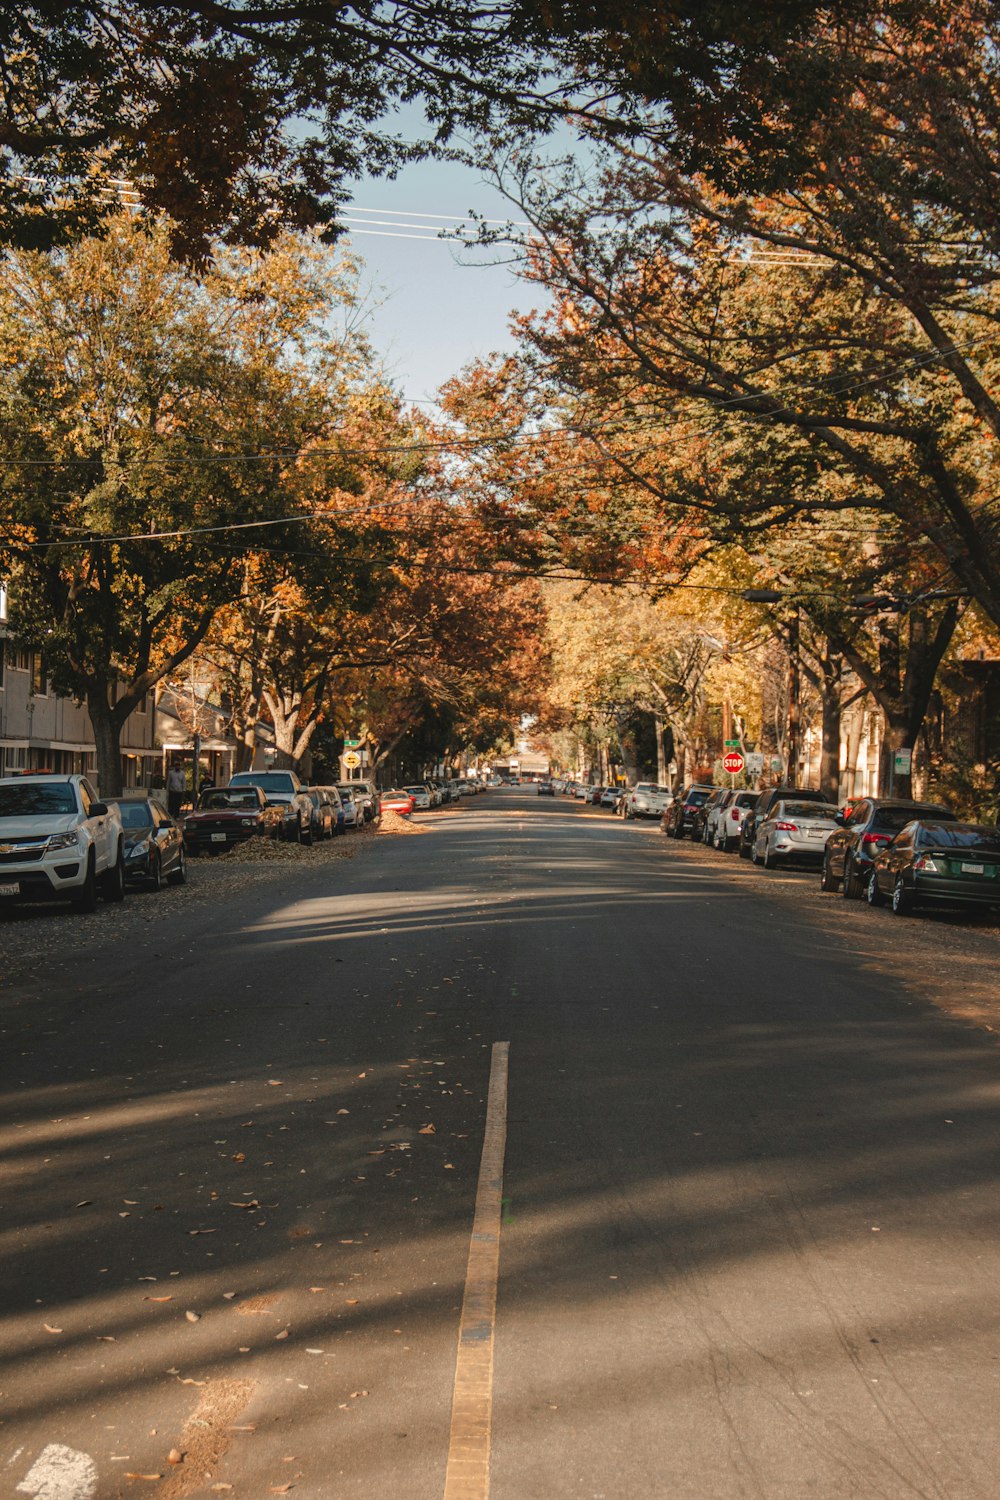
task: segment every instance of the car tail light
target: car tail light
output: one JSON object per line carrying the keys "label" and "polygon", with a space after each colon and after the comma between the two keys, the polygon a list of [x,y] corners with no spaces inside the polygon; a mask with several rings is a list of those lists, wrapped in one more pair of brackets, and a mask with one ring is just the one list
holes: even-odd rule
{"label": "car tail light", "polygon": [[791,822],[781,821],[775,824],[776,830],[794,832],[798,831],[798,825]]}
{"label": "car tail light", "polygon": [[731,819],[735,822],[739,822],[739,814],[737,808],[730,809],[730,815]]}
{"label": "car tail light", "polygon": [[930,855],[924,855],[918,857],[914,862],[913,870],[929,873],[940,873],[940,867]]}
{"label": "car tail light", "polygon": [[885,834],[867,833],[862,836],[862,847],[869,846],[882,846],[891,842],[891,837]]}

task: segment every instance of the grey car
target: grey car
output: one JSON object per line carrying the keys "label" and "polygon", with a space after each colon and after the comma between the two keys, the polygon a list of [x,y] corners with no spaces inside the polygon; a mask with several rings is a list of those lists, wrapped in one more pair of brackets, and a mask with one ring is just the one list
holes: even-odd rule
{"label": "grey car", "polygon": [[837,808],[831,804],[789,799],[776,802],[755,829],[751,855],[752,862],[772,870],[778,863],[795,859],[822,860],[827,839],[837,827]]}

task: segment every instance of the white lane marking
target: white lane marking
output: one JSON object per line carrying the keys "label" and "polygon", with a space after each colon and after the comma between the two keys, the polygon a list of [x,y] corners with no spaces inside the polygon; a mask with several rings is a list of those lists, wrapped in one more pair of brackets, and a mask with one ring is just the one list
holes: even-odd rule
{"label": "white lane marking", "polygon": [[97,1468],[88,1454],[59,1444],[49,1444],[42,1451],[23,1480],[17,1485],[17,1491],[32,1496],[37,1500],[92,1500],[97,1488]]}
{"label": "white lane marking", "polygon": [[487,1500],[489,1492],[492,1415],[493,1359],[506,1128],[509,1042],[493,1043],[484,1137],[459,1334],[444,1500]]}

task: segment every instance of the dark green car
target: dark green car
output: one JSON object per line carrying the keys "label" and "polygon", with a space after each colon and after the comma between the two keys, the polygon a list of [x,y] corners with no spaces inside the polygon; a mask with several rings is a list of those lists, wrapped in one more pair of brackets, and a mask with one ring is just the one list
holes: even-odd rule
{"label": "dark green car", "polygon": [[907,915],[922,905],[985,908],[1000,907],[1000,828],[966,823],[918,820],[908,823],[874,859],[866,891],[869,904],[878,906],[888,901],[896,914]]}

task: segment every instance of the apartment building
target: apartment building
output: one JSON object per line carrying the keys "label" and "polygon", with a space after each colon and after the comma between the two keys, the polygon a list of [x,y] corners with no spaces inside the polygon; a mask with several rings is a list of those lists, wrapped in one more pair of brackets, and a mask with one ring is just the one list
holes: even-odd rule
{"label": "apartment building", "polygon": [[[7,599],[5,587],[0,583],[0,776],[26,770],[46,769],[61,774],[96,773],[95,740],[87,708],[76,700],[56,694],[48,680],[43,653],[25,647],[7,635]],[[124,784],[129,787],[145,786],[161,768],[162,751],[155,749],[155,698],[151,692],[126,721],[122,736],[122,763]]]}

